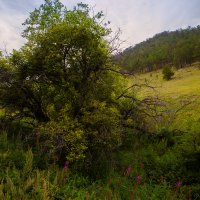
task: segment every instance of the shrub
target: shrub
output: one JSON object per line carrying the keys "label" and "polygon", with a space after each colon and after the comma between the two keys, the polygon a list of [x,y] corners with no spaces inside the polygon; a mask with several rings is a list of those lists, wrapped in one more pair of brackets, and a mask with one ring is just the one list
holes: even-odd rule
{"label": "shrub", "polygon": [[163,75],[163,79],[165,80],[169,80],[173,78],[171,77],[175,74],[174,73],[172,70],[170,65],[165,65],[162,71]]}

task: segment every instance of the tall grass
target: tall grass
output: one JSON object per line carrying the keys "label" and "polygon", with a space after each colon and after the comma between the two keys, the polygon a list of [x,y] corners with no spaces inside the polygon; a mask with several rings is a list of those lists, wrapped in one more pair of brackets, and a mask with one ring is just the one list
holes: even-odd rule
{"label": "tall grass", "polygon": [[[4,131],[0,136],[1,152],[0,175],[0,199],[4,200],[11,199],[87,199],[98,199],[102,200],[121,199],[139,199],[143,200],[150,199],[154,200],[167,199],[165,200],[178,199],[182,200],[198,197],[198,191],[200,187],[197,183],[193,184],[188,182],[188,178],[183,173],[182,168],[178,170],[183,163],[177,148],[167,148],[167,141],[163,140],[159,141],[145,136],[138,136],[134,134],[130,137],[116,154],[116,164],[106,178],[95,180],[90,179],[89,177],[83,176],[71,166],[67,167],[65,166],[49,165],[46,169],[41,170],[34,164],[40,155],[30,149],[25,149],[23,145],[20,145],[21,141],[15,142],[8,140],[6,133]],[[176,186],[178,181],[183,181],[183,184],[179,187]]]}

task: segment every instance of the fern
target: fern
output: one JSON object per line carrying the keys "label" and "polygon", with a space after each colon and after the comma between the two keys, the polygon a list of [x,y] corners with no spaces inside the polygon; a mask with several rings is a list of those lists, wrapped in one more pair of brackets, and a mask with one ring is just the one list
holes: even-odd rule
{"label": "fern", "polygon": [[29,150],[26,154],[26,160],[23,170],[22,175],[23,179],[26,179],[28,175],[29,175],[32,170],[33,156],[33,154],[30,148]]}

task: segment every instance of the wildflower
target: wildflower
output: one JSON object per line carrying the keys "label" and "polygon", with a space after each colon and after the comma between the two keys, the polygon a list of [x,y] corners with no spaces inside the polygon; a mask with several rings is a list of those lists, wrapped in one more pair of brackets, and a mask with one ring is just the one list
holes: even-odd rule
{"label": "wildflower", "polygon": [[139,183],[141,183],[142,179],[142,177],[141,176],[137,176],[136,178],[136,182]]}
{"label": "wildflower", "polygon": [[182,186],[182,181],[178,181],[176,184],[177,189],[181,188]]}
{"label": "wildflower", "polygon": [[29,81],[30,80],[30,76],[27,76],[26,79],[26,81]]}
{"label": "wildflower", "polygon": [[135,199],[135,196],[137,191],[139,187],[140,182],[141,184],[142,178],[139,174],[136,178],[136,185],[135,183],[132,193],[131,191],[131,195],[130,199]]}
{"label": "wildflower", "polygon": [[123,175],[127,177],[131,175],[132,171],[133,170],[131,166],[128,166],[125,171],[124,173],[125,174]]}
{"label": "wildflower", "polygon": [[66,161],[64,165],[64,171],[67,171],[69,167],[69,161]]}

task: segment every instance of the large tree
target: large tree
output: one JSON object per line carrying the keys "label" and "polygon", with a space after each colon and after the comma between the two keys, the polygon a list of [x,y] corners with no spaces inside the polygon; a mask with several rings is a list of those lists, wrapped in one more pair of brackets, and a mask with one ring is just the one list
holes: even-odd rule
{"label": "large tree", "polygon": [[120,78],[111,62],[111,50],[108,42],[106,38],[110,33],[110,29],[103,24],[101,19],[103,15],[101,11],[95,15],[90,16],[90,10],[88,6],[84,4],[79,4],[72,10],[68,10],[57,0],[52,1],[46,0],[45,3],[31,13],[29,18],[24,22],[25,28],[23,35],[28,41],[19,51],[14,51],[4,64],[1,67],[2,73],[0,87],[1,105],[11,110],[13,116],[28,117],[37,120],[39,133],[47,136],[46,144],[53,148],[54,152],[64,152],[68,160],[75,160],[87,157],[89,163],[96,159],[100,155],[107,155],[121,143],[121,120],[119,104],[116,98],[124,86],[119,86]]}

